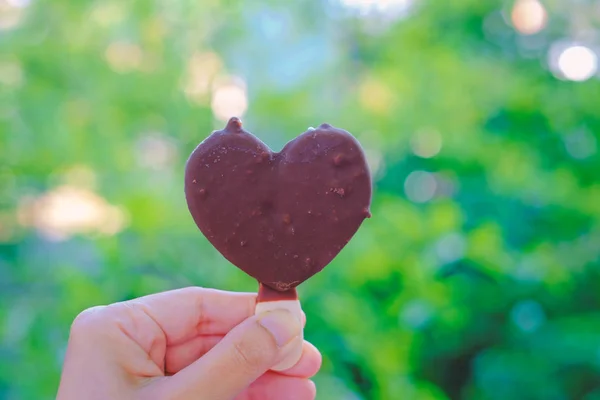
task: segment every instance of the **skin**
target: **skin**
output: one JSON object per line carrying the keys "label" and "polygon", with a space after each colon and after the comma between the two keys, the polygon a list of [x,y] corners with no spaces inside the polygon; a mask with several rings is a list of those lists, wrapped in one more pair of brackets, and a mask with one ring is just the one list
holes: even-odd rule
{"label": "skin", "polygon": [[[275,311],[254,316],[256,294],[227,292],[203,288],[191,287],[152,295],[124,302],[88,309],[77,317],[72,325],[57,400],[84,399],[180,399],[243,400],[247,399],[310,400],[316,397],[316,386],[309,379],[317,373],[321,365],[321,356],[317,349],[299,336],[306,320],[299,321],[287,311]],[[297,345],[303,345],[302,357],[296,365],[285,371],[277,373],[268,371]]]}

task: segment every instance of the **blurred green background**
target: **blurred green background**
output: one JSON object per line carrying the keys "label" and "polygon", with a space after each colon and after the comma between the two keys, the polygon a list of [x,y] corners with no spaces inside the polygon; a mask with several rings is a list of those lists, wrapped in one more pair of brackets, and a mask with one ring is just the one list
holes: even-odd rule
{"label": "blurred green background", "polygon": [[193,148],[232,114],[242,116],[245,126],[276,150],[306,128],[327,122],[351,131],[364,145],[374,177],[373,216],[331,265],[299,288],[308,321],[305,336],[323,352],[324,365],[316,380],[320,399],[525,399],[600,399],[600,83],[597,72],[600,37],[600,0],[535,0],[499,1],[463,0],[378,0],[284,1],[198,0],[94,1],[0,0],[0,399],[51,399],[55,396],[70,323],[82,309],[191,284],[237,291],[256,290],[255,282],[227,262],[208,244],[189,216],[183,194],[183,166]]}

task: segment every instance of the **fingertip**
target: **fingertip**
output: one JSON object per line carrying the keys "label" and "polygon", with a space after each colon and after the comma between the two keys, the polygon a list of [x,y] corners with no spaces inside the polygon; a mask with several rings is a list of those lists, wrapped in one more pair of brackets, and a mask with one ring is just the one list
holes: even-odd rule
{"label": "fingertip", "polygon": [[283,371],[278,372],[283,375],[304,378],[311,378],[320,370],[322,362],[322,356],[318,349],[308,341],[304,341],[302,353],[300,360],[292,367]]}
{"label": "fingertip", "polygon": [[308,386],[310,393],[312,399],[315,399],[317,394],[317,388],[315,382],[311,380],[308,380]]}
{"label": "fingertip", "polygon": [[297,399],[310,400],[315,399],[316,395],[316,385],[310,380],[301,378],[286,376],[271,372],[268,372],[252,383],[238,398],[248,398],[266,400],[299,400]]}
{"label": "fingertip", "polygon": [[305,340],[304,344],[305,350],[307,354],[310,354],[313,359],[317,369],[317,371],[321,368],[322,362],[322,355],[318,349],[311,343]]}

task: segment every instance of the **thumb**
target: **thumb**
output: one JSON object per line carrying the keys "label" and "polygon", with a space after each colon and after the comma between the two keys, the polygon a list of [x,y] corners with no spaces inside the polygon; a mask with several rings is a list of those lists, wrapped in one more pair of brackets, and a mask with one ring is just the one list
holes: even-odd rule
{"label": "thumb", "polygon": [[212,349],[198,360],[169,379],[170,393],[177,399],[193,399],[204,398],[214,400],[228,400],[233,398],[250,384],[274,366],[298,345],[297,341],[302,340],[301,333],[302,327],[300,322],[293,314],[286,310],[273,310],[249,318],[233,329]]}

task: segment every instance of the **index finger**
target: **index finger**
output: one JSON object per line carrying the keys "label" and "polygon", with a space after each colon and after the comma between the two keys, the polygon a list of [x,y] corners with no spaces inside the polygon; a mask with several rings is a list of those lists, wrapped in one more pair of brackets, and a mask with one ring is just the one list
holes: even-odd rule
{"label": "index finger", "polygon": [[150,295],[131,300],[126,302],[136,307],[140,307],[163,331],[167,340],[167,347],[180,344],[200,335],[223,335],[243,321],[254,314],[256,298],[256,293],[238,293],[198,287],[189,287]]}

